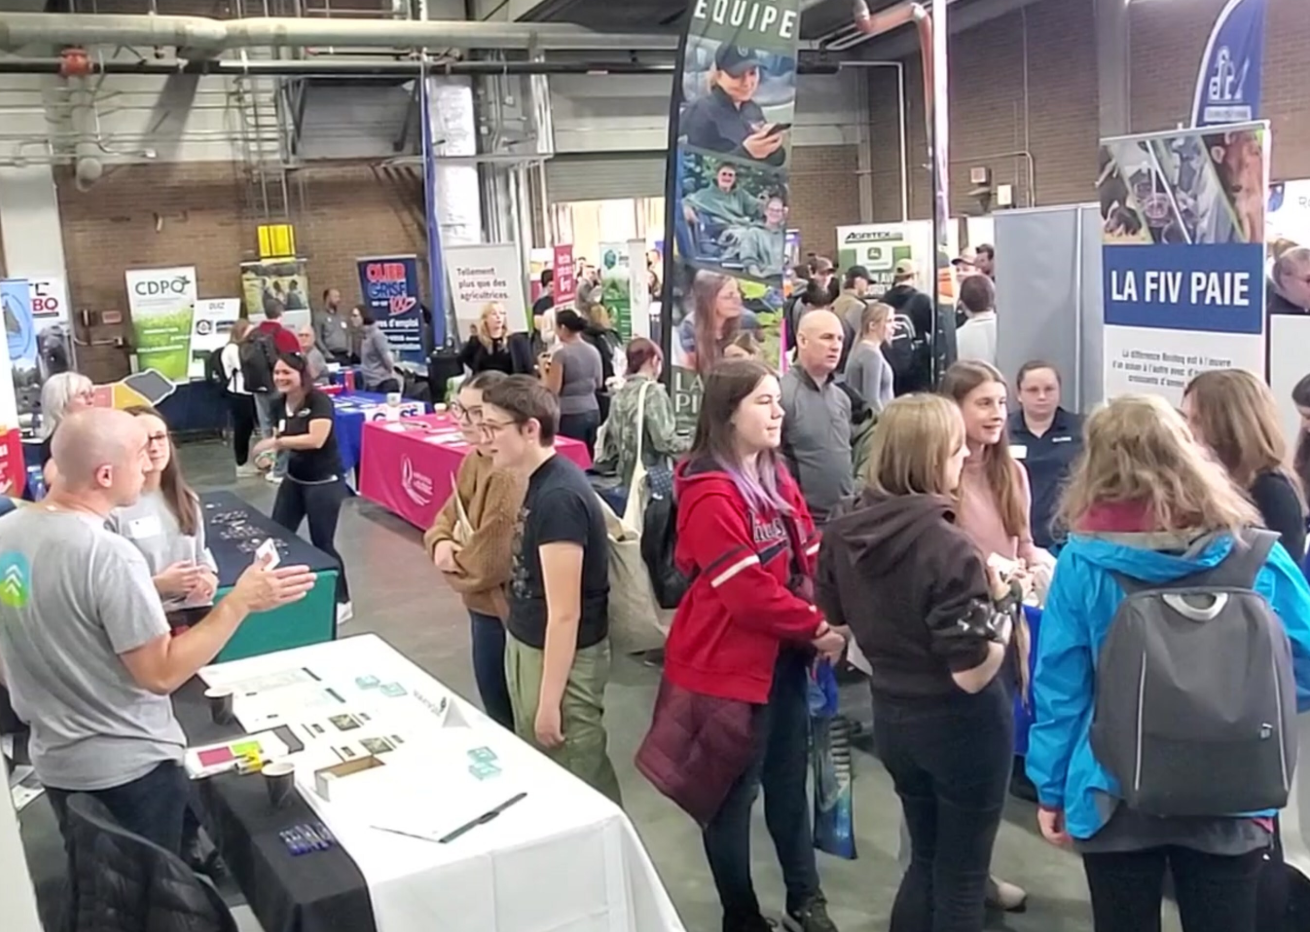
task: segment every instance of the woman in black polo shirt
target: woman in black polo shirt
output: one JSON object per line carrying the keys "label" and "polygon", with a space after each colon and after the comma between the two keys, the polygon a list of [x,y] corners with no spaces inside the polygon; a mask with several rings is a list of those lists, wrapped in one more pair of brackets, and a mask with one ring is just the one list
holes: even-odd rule
{"label": "woman in black polo shirt", "polygon": [[1083,449],[1083,425],[1081,416],[1061,408],[1061,376],[1053,365],[1043,361],[1029,361],[1020,368],[1016,381],[1020,410],[1011,415],[1008,427],[1011,456],[1027,470],[1032,497],[1030,523],[1034,545],[1051,552],[1064,541],[1064,534],[1052,526],[1061,493],[1075,461]]}
{"label": "woman in black polo shirt", "polygon": [[313,388],[304,357],[299,354],[282,353],[273,368],[274,389],[283,396],[284,407],[279,406],[275,436],[259,442],[251,453],[256,456],[266,451],[288,452],[286,479],[279,487],[271,517],[295,534],[303,520],[308,519],[311,544],[335,559],[339,566],[336,595],[338,625],[347,622],[353,614],[343,561],[335,547],[334,540],[341,507],[351,493],[346,485],[335,431],[333,403],[327,395]]}

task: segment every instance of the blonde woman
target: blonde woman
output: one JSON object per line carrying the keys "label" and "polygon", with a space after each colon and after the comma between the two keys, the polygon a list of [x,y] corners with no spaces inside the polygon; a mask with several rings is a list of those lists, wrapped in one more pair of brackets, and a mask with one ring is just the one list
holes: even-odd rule
{"label": "blonde woman", "polygon": [[933,929],[982,932],[992,846],[1000,824],[1011,769],[1014,724],[1011,699],[1001,677],[1024,584],[1003,582],[986,564],[970,536],[956,524],[954,497],[971,451],[959,409],[946,398],[914,394],[892,402],[883,413],[873,439],[866,486],[854,509],[827,524],[819,554],[815,602],[832,625],[847,625],[873,667],[874,743],[900,798],[910,839],[910,859],[892,910],[890,929],[897,932]]}
{"label": "blonde woman", "polygon": [[1279,533],[1284,548],[1299,565],[1305,557],[1306,509],[1298,481],[1287,467],[1289,452],[1279,421],[1276,402],[1268,386],[1246,370],[1233,369],[1207,371],[1193,379],[1186,389],[1181,407],[1195,439],[1210,449],[1227,470],[1231,479],[1256,505],[1264,526]]}
{"label": "blonde woman", "polygon": [[[1271,608],[1289,637],[1300,709],[1310,707],[1310,587],[1283,547],[1275,541],[1267,553],[1247,529],[1258,522],[1258,514],[1221,467],[1195,442],[1182,416],[1157,396],[1125,395],[1095,412],[1087,421],[1086,449],[1062,501],[1061,516],[1071,532],[1047,597],[1033,689],[1035,716],[1026,765],[1040,799],[1039,825],[1046,840],[1081,853],[1089,883],[1096,932],[1160,929],[1163,875],[1171,869],[1184,932],[1252,932],[1256,927],[1257,891],[1270,838],[1268,811],[1251,816],[1193,815],[1183,818],[1141,813],[1124,802],[1125,781],[1113,777],[1097,750],[1142,737],[1110,732],[1118,717],[1103,717],[1097,694],[1098,677],[1110,675],[1115,655],[1102,650],[1128,586],[1162,586],[1218,568],[1232,558],[1235,574],[1254,561],[1252,587]],[[1176,675],[1185,678],[1188,661],[1180,657]],[[1091,736],[1094,709],[1098,727],[1095,745]],[[1161,775],[1159,768],[1147,768],[1148,781]],[[1135,668],[1125,672],[1135,684],[1140,677]],[[1249,661],[1244,655],[1233,660],[1241,668]],[[1176,692],[1180,700],[1189,695],[1180,684]]]}
{"label": "blonde woman", "polygon": [[869,302],[865,306],[860,318],[859,341],[851,351],[846,364],[846,381],[874,411],[881,411],[889,405],[894,397],[893,371],[881,348],[889,341],[894,312],[889,305],[879,302]]}
{"label": "blonde woman", "polygon": [[486,371],[500,371],[506,374],[534,374],[531,346],[525,334],[510,334],[507,313],[503,306],[493,301],[483,306],[476,329],[476,335],[472,335],[465,344],[459,356],[459,361],[473,375]]}

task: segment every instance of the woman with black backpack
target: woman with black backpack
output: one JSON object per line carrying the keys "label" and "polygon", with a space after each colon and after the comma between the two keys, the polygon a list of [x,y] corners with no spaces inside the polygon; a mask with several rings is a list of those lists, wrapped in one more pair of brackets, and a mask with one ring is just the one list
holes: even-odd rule
{"label": "woman with black backpack", "polygon": [[1195,440],[1179,413],[1158,396],[1126,395],[1097,410],[1087,422],[1085,453],[1062,500],[1061,519],[1070,532],[1047,596],[1032,691],[1035,716],[1026,768],[1038,792],[1040,829],[1047,840],[1081,853],[1089,884],[1096,932],[1159,930],[1164,874],[1171,870],[1184,932],[1254,932],[1264,858],[1272,843],[1272,817],[1285,803],[1296,756],[1287,743],[1296,708],[1310,709],[1310,586],[1275,534],[1258,529],[1259,514],[1222,468]]}
{"label": "woman with black backpack", "polygon": [[236,464],[236,474],[238,478],[258,476],[259,471],[249,456],[250,440],[258,422],[254,398],[246,386],[242,369],[241,348],[253,327],[249,320],[242,318],[235,322],[230,332],[229,341],[221,350],[220,365],[224,396],[228,404],[231,421],[233,451]]}

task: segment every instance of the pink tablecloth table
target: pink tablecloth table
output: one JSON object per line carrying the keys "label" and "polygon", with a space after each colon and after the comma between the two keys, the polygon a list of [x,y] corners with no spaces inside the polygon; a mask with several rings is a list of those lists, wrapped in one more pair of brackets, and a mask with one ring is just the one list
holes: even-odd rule
{"label": "pink tablecloth table", "polygon": [[[363,425],[359,473],[359,492],[364,498],[377,503],[420,529],[430,528],[438,510],[450,496],[460,463],[469,450],[452,418],[447,414],[433,414],[394,422],[372,421]],[[584,443],[557,436],[556,450],[586,469],[591,463]]]}

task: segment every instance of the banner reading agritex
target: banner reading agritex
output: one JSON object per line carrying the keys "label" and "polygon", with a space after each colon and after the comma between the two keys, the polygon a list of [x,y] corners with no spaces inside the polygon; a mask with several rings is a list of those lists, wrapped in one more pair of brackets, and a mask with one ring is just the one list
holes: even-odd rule
{"label": "banner reading agritex", "polygon": [[1194,96],[1193,126],[1197,128],[1256,120],[1259,116],[1265,36],[1266,0],[1229,0],[1218,16],[1204,51]]}
{"label": "banner reading agritex", "polygon": [[660,314],[679,429],[690,431],[698,415],[703,375],[724,355],[757,355],[776,365],[779,353],[789,196],[788,171],[794,115],[800,15],[799,0],[699,0],[694,4],[675,79],[667,182],[665,243],[674,243],[665,275],[672,292],[668,310]]}
{"label": "banner reading agritex", "polygon": [[1265,195],[1269,153],[1268,124],[1256,123],[1106,139],[1101,143],[1099,191],[1103,223],[1103,248],[1105,397],[1148,390],[1180,405],[1186,384],[1203,370],[1241,367],[1264,377],[1266,364],[1264,278]]}

